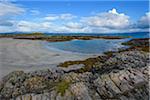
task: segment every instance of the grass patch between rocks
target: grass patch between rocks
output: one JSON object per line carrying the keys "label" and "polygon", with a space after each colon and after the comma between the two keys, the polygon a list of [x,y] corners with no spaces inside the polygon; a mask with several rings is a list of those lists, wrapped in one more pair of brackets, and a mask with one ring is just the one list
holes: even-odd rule
{"label": "grass patch between rocks", "polygon": [[65,93],[65,92],[69,87],[71,83],[71,82],[65,80],[61,80],[58,84],[57,82],[56,89],[57,93],[60,93],[62,97]]}

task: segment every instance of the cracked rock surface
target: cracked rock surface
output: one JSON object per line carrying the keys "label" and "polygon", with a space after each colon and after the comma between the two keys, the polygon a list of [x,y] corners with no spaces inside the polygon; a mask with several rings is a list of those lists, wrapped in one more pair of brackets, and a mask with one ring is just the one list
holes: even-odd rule
{"label": "cracked rock surface", "polygon": [[40,70],[32,72],[26,73],[22,71],[15,71],[11,73],[4,77],[2,81],[0,83],[0,100],[149,100],[149,92],[148,87],[149,73],[148,74],[149,69],[148,65],[149,61],[149,54],[145,52],[139,51],[126,51],[124,52],[116,53],[112,56],[106,61],[102,64],[98,62],[96,62],[96,70],[81,73],[73,72],[67,72],[61,69],[53,70],[48,69],[46,70]]}

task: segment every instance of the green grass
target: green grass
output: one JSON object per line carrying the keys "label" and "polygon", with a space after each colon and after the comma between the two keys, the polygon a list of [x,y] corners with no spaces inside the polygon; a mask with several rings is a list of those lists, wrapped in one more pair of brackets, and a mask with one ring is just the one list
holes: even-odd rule
{"label": "green grass", "polygon": [[62,97],[65,93],[65,92],[69,87],[71,82],[64,80],[60,81],[58,84],[57,82],[56,89],[57,93],[60,93]]}

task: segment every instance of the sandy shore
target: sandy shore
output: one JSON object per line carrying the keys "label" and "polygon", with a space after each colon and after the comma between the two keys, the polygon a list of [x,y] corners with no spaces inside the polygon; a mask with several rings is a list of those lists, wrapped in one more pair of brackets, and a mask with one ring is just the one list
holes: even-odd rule
{"label": "sandy shore", "polygon": [[62,62],[70,60],[76,60],[85,59],[91,56],[83,55],[60,52],[52,51],[45,48],[41,43],[45,41],[31,40],[24,40],[5,38],[1,38],[0,41],[0,78],[1,78],[5,75],[6,75],[10,72],[17,70],[31,71],[34,70],[48,68],[56,68],[56,65]]}

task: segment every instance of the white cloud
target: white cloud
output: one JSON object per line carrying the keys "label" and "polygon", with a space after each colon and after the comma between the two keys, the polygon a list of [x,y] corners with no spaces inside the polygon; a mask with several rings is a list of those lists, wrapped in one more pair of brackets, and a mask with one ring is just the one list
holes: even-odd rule
{"label": "white cloud", "polygon": [[40,13],[40,11],[36,10],[30,10],[31,14],[34,15],[39,15]]}
{"label": "white cloud", "polygon": [[61,33],[65,32],[66,34],[66,32],[71,33],[75,33],[86,32],[90,32],[90,29],[88,27],[78,28],[69,28],[65,26],[57,26],[57,28],[55,27],[54,29],[56,30],[53,30],[53,32],[57,32]]}
{"label": "white cloud", "polygon": [[55,14],[51,14],[49,15],[43,19],[51,21],[59,19],[59,16],[53,15]]}
{"label": "white cloud", "polygon": [[22,21],[17,22],[16,26],[16,30],[14,31],[21,31],[26,32],[39,31],[46,31],[50,30],[53,24],[49,22],[44,22],[38,23],[26,21],[22,20]]}
{"label": "white cloud", "polygon": [[71,19],[78,17],[71,14],[67,13],[64,14],[57,14],[59,15],[55,14],[50,14],[43,19],[51,21],[58,20],[73,20]]}
{"label": "white cloud", "polygon": [[82,27],[78,24],[80,23],[77,23],[69,22],[68,25],[59,25],[49,22],[45,22],[37,23],[26,21],[19,21],[16,25],[16,29],[15,31],[30,32],[36,31],[47,32],[60,32],[58,33],[67,32],[89,32],[88,28],[86,27]]}
{"label": "white cloud", "polygon": [[148,32],[150,29],[149,25],[150,27],[149,23],[150,25],[150,12],[149,12],[147,13],[134,23],[130,24],[130,25],[127,30],[129,32]]}
{"label": "white cloud", "polygon": [[0,29],[1,27],[0,32],[9,32],[14,30],[14,24],[15,24],[14,20],[12,20],[14,15],[18,15],[23,13],[24,11],[25,13],[25,9],[22,8],[17,6],[17,5],[7,2],[0,2]]}
{"label": "white cloud", "polygon": [[3,26],[0,26],[0,33],[13,32],[14,32],[14,28],[16,27]]}
{"label": "white cloud", "polygon": [[64,25],[67,27],[73,29],[80,29],[84,27],[81,23],[73,22],[69,22]]}
{"label": "white cloud", "polygon": [[108,13],[117,14],[119,13],[115,10],[117,9],[112,8],[114,9],[108,11],[110,12]]}
{"label": "white cloud", "polygon": [[88,25],[92,27],[102,27],[110,29],[120,29],[128,27],[128,26],[130,23],[129,16],[126,15],[122,13],[119,13],[115,10],[117,9],[111,9],[113,10],[108,11],[110,12],[100,13],[94,16],[88,17],[86,17],[82,18],[82,22],[83,22]]}
{"label": "white cloud", "polygon": [[[7,5],[11,6],[11,7],[9,7],[4,11],[1,10],[1,6],[0,7],[0,32],[20,31],[23,32],[34,32],[38,31],[45,32],[72,32],[74,33],[79,32],[83,33],[81,32],[89,33],[87,32],[94,33],[102,33],[129,32],[139,32],[148,31],[149,27],[150,17],[150,13],[148,13],[141,17],[137,22],[133,23],[130,22],[132,22],[129,17],[123,13],[119,13],[116,9],[109,10],[108,12],[99,13],[94,15],[93,14],[90,16],[82,17],[74,20],[74,18],[77,18],[77,16],[68,13],[62,14],[50,14],[47,16],[43,18],[36,18],[38,19],[37,23],[35,19],[34,21],[20,20],[16,21],[6,17],[5,19],[4,16],[11,15],[17,15],[22,13],[25,10],[15,5],[8,3],[7,4]],[[40,13],[39,11],[35,10],[30,10],[29,12],[34,15]],[[0,5],[5,5],[6,7],[6,4],[3,4],[1,2]],[[12,11],[15,7],[16,11]],[[13,8],[10,10],[9,9],[12,7]]]}
{"label": "white cloud", "polygon": [[118,13],[116,9],[112,9],[107,12],[105,12],[97,14],[94,16],[83,17],[81,20],[81,23],[88,26],[89,30],[91,30],[91,32],[98,33],[115,33],[132,32],[148,32],[150,28],[149,29],[150,17],[150,13],[146,13],[144,17],[143,15],[138,21],[133,23],[131,19],[128,17],[130,16],[128,16],[123,13]]}
{"label": "white cloud", "polygon": [[39,27],[37,26],[39,25],[31,22],[25,21],[19,21],[16,26],[16,31],[23,31],[23,32],[35,30],[33,29]]}
{"label": "white cloud", "polygon": [[72,15],[72,14],[67,13],[65,14],[61,14],[59,18],[63,20],[70,20],[77,17],[77,16]]}
{"label": "white cloud", "polygon": [[41,28],[46,29],[52,28],[51,27],[53,24],[49,22],[44,22],[42,23],[41,24]]}
{"label": "white cloud", "polygon": [[13,15],[17,15],[22,13],[26,11],[22,8],[20,7],[18,7],[18,6],[11,3],[6,2],[4,3],[0,2],[0,16]]}
{"label": "white cloud", "polygon": [[137,23],[137,27],[142,28],[149,28],[150,20],[150,12],[146,13],[145,15],[141,17]]}

